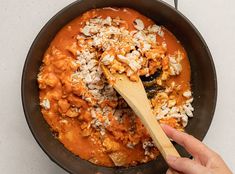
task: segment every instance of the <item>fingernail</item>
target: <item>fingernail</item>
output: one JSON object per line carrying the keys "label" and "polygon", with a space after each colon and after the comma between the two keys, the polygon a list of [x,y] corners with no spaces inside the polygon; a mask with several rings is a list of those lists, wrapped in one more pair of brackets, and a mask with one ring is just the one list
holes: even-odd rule
{"label": "fingernail", "polygon": [[171,155],[167,155],[166,157],[166,161],[169,163],[173,163],[176,159],[177,161],[177,157]]}

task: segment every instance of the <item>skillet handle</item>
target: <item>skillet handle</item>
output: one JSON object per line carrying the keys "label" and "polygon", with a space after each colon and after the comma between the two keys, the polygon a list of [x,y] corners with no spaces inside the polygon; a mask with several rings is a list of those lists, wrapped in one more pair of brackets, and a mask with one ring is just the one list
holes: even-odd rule
{"label": "skillet handle", "polygon": [[174,5],[176,10],[178,10],[178,0],[174,0]]}

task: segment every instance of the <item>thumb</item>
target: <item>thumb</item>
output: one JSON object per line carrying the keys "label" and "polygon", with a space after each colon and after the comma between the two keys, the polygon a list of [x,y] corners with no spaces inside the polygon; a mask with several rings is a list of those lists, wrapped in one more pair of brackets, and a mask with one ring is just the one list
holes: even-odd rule
{"label": "thumb", "polygon": [[194,161],[187,158],[181,158],[173,156],[167,156],[166,159],[169,166],[173,169],[180,172],[187,174],[202,174],[200,173],[206,174],[208,171],[208,169]]}

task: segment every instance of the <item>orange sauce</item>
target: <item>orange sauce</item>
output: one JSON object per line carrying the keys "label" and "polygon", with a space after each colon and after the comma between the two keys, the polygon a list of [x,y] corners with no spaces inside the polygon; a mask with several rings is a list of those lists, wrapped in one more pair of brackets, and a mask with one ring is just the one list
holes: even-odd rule
{"label": "orange sauce", "polygon": [[[63,98],[63,92],[65,85],[66,78],[76,70],[76,68],[71,68],[64,71],[60,69],[64,68],[54,68],[59,66],[58,60],[59,61],[63,59],[62,66],[70,66],[69,63],[65,65],[64,56],[67,56],[68,62],[76,58],[66,49],[68,45],[72,45],[76,41],[76,37],[81,28],[88,19],[98,16],[105,18],[109,16],[112,18],[119,17],[123,20],[127,21],[129,31],[134,29],[133,22],[137,17],[142,20],[146,26],[153,24],[154,22],[141,14],[131,9],[119,9],[105,8],[103,9],[97,9],[89,11],[73,20],[61,29],[54,38],[45,54],[43,62],[45,63],[43,71],[49,73],[55,74],[58,82],[54,87],[51,87],[40,90],[40,99],[43,99],[45,96],[51,100],[51,107],[50,111],[42,110],[43,115],[49,125],[51,126],[52,130],[59,133],[58,138],[64,145],[69,150],[83,159],[89,160],[94,163],[107,166],[113,166],[114,164],[106,152],[103,151],[103,147],[99,140],[101,137],[92,130],[94,134],[87,137],[82,136],[82,124],[84,123],[76,118],[69,118],[62,115],[58,112],[58,100]],[[181,61],[182,71],[179,76],[172,77],[167,83],[171,83],[173,81],[183,87],[179,92],[177,100],[179,101],[183,101],[182,92],[190,88],[190,67],[186,52],[180,43],[172,33],[165,28],[164,29],[164,37],[157,36],[157,42],[166,42],[169,54],[173,54],[179,50],[185,54],[185,58]],[[139,144],[133,149],[128,148],[120,143],[120,151],[126,154],[126,165],[135,165],[141,162],[145,157],[141,144]],[[111,121],[114,126],[107,135],[112,140],[117,141],[117,137],[124,139],[127,135],[124,130],[124,134],[115,135],[115,129],[126,129],[115,123],[115,120],[111,118]],[[140,139],[144,137],[149,137],[145,129],[138,118],[136,120],[138,133],[134,139]],[[87,114],[87,124],[91,118],[90,114],[86,111],[87,107],[85,102],[82,106],[82,114]],[[59,58],[53,52],[55,47],[63,55]],[[159,154],[158,150],[154,149],[154,154]],[[127,120],[125,123],[129,124]]]}

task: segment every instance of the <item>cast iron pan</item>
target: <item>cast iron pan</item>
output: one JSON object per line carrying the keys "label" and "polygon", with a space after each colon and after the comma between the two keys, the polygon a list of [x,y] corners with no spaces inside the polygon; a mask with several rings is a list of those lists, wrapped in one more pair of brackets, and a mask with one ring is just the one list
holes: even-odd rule
{"label": "cast iron pan", "polygon": [[[190,61],[191,67],[192,88],[194,97],[193,105],[195,109],[194,114],[194,118],[190,119],[186,131],[201,140],[204,138],[212,120],[216,103],[217,89],[216,74],[212,58],[207,46],[200,34],[187,18],[164,2],[153,0],[81,0],[73,3],[62,10],[58,13],[45,25],[36,38],[31,47],[25,62],[22,78],[22,102],[26,118],[31,131],[38,143],[48,156],[56,163],[67,171],[74,174],[130,174],[161,174],[165,173],[167,166],[161,157],[154,161],[134,167],[126,168],[110,168],[98,166],[81,159],[70,152],[57,140],[53,136],[40,111],[39,102],[39,93],[37,81],[37,76],[44,52],[48,49],[49,44],[56,34],[62,27],[73,19],[85,12],[93,8],[97,8],[110,6],[115,7],[127,7],[132,8],[152,19],[158,24],[164,26],[172,32],[180,40],[187,52]],[[180,146],[176,145],[176,147],[182,156],[189,156]]]}

